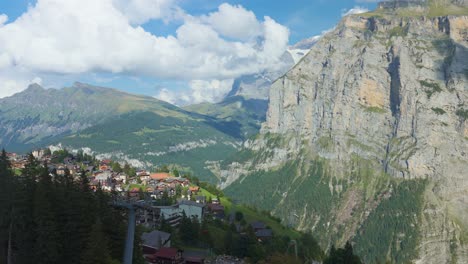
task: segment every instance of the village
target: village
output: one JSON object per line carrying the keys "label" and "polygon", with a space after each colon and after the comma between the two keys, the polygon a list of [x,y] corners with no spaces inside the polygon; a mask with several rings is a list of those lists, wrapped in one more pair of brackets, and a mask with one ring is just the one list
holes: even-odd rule
{"label": "village", "polygon": [[[193,226],[197,229],[204,223],[211,223],[219,227],[232,230],[240,237],[250,235],[259,243],[264,243],[273,238],[273,231],[266,223],[253,219],[249,222],[243,217],[242,212],[230,210],[226,204],[233,206],[230,201],[215,187],[206,183],[202,183],[196,178],[189,175],[180,175],[176,169],[170,171],[166,166],[156,167],[155,172],[134,168],[127,164],[122,165],[109,159],[99,160],[82,153],[72,154],[65,150],[56,151],[52,154],[49,149],[32,151],[32,155],[40,162],[47,165],[50,175],[56,177],[68,174],[78,181],[81,173],[85,173],[89,181],[90,188],[95,191],[99,189],[112,195],[115,201],[131,202],[138,205],[136,212],[136,226],[143,231],[140,238],[145,260],[149,263],[245,263],[240,259],[232,256],[215,254],[211,248],[217,249],[211,236],[208,240],[203,237],[207,230],[197,230],[201,235],[198,240],[205,241],[200,249],[193,250],[201,243],[190,238],[180,240],[180,229],[185,228],[185,233],[191,233]],[[7,153],[14,170],[19,173],[25,166],[27,162],[27,156],[11,153]],[[188,246],[189,250],[184,250]]]}

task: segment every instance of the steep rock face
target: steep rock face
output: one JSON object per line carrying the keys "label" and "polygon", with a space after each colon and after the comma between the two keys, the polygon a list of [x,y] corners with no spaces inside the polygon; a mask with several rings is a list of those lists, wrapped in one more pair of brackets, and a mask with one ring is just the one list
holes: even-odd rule
{"label": "steep rock face", "polygon": [[[376,252],[397,262],[415,261],[419,263],[468,263],[468,103],[468,16],[423,17],[380,17],[348,16],[334,30],[322,38],[296,66],[272,85],[267,119],[258,138],[245,143],[246,160],[227,165],[227,170],[219,172],[226,177],[222,186],[229,192],[246,193],[255,178],[267,181],[270,176],[278,174],[269,198],[277,204],[263,204],[260,196],[255,202],[273,211],[287,222],[301,229],[310,229],[323,236],[325,243],[342,243],[349,239],[359,242],[370,240],[369,234],[378,219],[392,208],[398,211],[396,221],[403,221],[409,225],[392,233],[383,243],[390,243],[385,249],[367,248],[359,250],[367,261],[376,261],[370,255]],[[323,191],[319,198],[326,208],[319,208],[315,201],[300,200],[300,194]],[[403,247],[410,247],[413,253],[409,252]]]}

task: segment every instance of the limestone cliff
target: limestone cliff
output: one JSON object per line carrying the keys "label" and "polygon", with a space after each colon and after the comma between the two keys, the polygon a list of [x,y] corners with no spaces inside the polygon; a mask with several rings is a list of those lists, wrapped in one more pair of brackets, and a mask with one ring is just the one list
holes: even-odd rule
{"label": "limestone cliff", "polygon": [[[358,244],[358,250],[367,262],[374,262],[382,257],[397,263],[412,261],[418,263],[468,263],[468,15],[428,16],[391,16],[373,13],[345,17],[333,31],[324,36],[294,68],[274,82],[270,90],[270,101],[266,121],[259,136],[245,143],[244,149],[232,163],[218,173],[225,178],[222,184],[228,193],[248,194],[257,183],[257,197],[240,199],[271,210],[286,222],[304,230],[313,230],[325,246],[350,240]],[[388,225],[385,231],[379,231],[378,221]],[[361,246],[375,237],[375,243]]]}

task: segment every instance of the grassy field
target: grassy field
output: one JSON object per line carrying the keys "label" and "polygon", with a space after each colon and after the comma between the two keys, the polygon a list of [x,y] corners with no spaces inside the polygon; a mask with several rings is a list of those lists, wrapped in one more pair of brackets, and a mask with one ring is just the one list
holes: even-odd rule
{"label": "grassy field", "polygon": [[[261,221],[263,222],[272,229],[275,235],[283,236],[287,236],[295,239],[299,237],[300,233],[292,229],[288,228],[284,226],[277,220],[270,216],[246,206],[233,203],[229,198],[225,197],[220,197],[220,202],[225,208],[226,215],[237,211],[242,212],[247,223],[250,223],[256,221]],[[200,194],[206,196],[208,200],[210,198],[208,197],[215,198],[217,197],[204,189],[201,189]]]}

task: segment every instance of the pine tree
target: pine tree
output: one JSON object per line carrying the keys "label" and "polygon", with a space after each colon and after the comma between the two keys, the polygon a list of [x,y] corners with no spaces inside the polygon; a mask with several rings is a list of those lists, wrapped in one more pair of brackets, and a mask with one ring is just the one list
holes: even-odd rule
{"label": "pine tree", "polygon": [[9,234],[10,234],[12,226],[13,199],[14,191],[13,173],[11,169],[11,165],[8,158],[5,150],[3,149],[0,156],[0,263],[8,257],[8,248],[10,244]]}
{"label": "pine tree", "polygon": [[84,264],[114,264],[119,263],[111,258],[110,251],[108,245],[108,241],[103,231],[101,220],[97,219],[93,225],[88,239],[86,245],[85,250],[82,256],[81,263]]}
{"label": "pine tree", "polygon": [[18,182],[15,193],[14,206],[15,210],[14,221],[14,242],[16,246],[16,250],[14,254],[15,263],[26,264],[35,263],[34,248],[37,237],[34,216],[34,198],[37,185],[36,180],[38,177],[40,170],[39,162],[35,159],[33,155],[29,153],[27,163],[21,173],[21,177],[18,178]]}
{"label": "pine tree", "polygon": [[59,263],[60,257],[60,243],[59,239],[60,237],[58,227],[54,213],[55,210],[54,205],[54,189],[47,167],[46,163],[43,169],[42,167],[37,188],[34,197],[34,222],[35,222],[37,238],[34,245],[34,254],[36,263],[42,264],[50,264]]}

